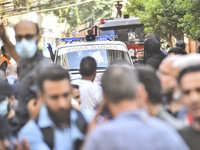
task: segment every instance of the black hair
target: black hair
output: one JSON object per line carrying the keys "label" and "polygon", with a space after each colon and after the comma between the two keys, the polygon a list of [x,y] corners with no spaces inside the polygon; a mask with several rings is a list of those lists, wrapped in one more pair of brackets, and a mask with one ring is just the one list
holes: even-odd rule
{"label": "black hair", "polygon": [[144,52],[144,50],[138,50],[137,53],[140,52]]}
{"label": "black hair", "polygon": [[5,53],[5,47],[4,44],[1,48],[2,53]]}
{"label": "black hair", "polygon": [[73,84],[72,83],[72,87],[76,89],[79,89],[79,85]]}
{"label": "black hair", "polygon": [[198,42],[200,42],[200,35],[197,39]]}
{"label": "black hair", "polygon": [[160,81],[157,76],[156,73],[153,68],[149,66],[144,66],[146,67],[139,67],[136,69],[138,72],[139,81],[143,84],[144,84],[146,90],[148,94],[148,99],[150,103],[155,104],[160,104],[162,103],[161,98],[162,98],[161,89],[161,85]]}
{"label": "black hair", "polygon": [[178,77],[178,84],[180,85],[181,80],[184,75],[188,73],[197,72],[199,72],[200,70],[200,64],[196,65],[194,65],[184,68],[180,73]]}
{"label": "black hair", "polygon": [[58,65],[53,64],[46,66],[39,71],[37,81],[39,89],[39,90],[43,91],[43,85],[46,80],[56,81],[60,81],[61,80],[66,79],[70,80],[70,77],[68,71],[60,66]]}
{"label": "black hair", "polygon": [[6,99],[6,97],[10,98],[13,94],[13,89],[11,85],[6,81],[2,80],[0,80],[0,102]]}
{"label": "black hair", "polygon": [[80,73],[82,76],[86,76],[87,77],[92,75],[96,72],[97,66],[96,60],[92,57],[88,56],[86,57],[85,57],[81,60],[80,67]]}
{"label": "black hair", "polygon": [[160,39],[158,35],[154,33],[151,33],[145,36],[146,39],[152,38],[156,39],[160,44]]}
{"label": "black hair", "polygon": [[185,45],[186,45],[184,41],[182,40],[178,40],[175,45],[177,47],[181,47],[184,51],[185,49]]}
{"label": "black hair", "polygon": [[188,53],[184,52],[186,51],[184,50],[180,47],[175,47],[171,48],[168,52],[168,55],[170,53],[179,54],[183,54],[183,55]]}

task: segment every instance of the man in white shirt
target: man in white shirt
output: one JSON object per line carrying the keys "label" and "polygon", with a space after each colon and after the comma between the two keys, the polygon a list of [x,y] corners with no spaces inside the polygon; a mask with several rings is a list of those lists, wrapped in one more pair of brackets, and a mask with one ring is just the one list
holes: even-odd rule
{"label": "man in white shirt", "polygon": [[72,84],[76,84],[80,86],[79,87],[82,103],[81,101],[81,108],[84,109],[94,109],[97,105],[101,103],[102,99],[102,90],[101,86],[100,86],[95,83],[92,82],[94,81],[96,74],[97,64],[94,58],[89,56],[82,59],[80,65],[80,69],[79,71],[82,76],[82,79],[80,80],[72,81]]}

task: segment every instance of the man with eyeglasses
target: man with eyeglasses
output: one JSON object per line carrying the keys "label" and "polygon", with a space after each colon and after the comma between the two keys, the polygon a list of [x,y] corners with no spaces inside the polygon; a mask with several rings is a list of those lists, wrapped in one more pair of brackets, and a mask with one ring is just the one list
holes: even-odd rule
{"label": "man with eyeglasses", "polygon": [[191,150],[199,150],[200,148],[200,141],[199,143],[200,135],[200,64],[192,66],[190,66],[182,70],[178,78],[178,82],[181,90],[183,101],[187,108],[187,111],[190,113],[194,120],[191,126],[185,128],[181,130],[180,129],[180,133],[183,138]]}
{"label": "man with eyeglasses", "polygon": [[15,25],[14,30],[15,30],[16,46],[13,45],[8,38],[4,27],[3,22],[4,21],[0,20],[0,36],[3,42],[5,47],[18,64],[20,81],[19,82],[19,107],[16,112],[16,119],[20,126],[24,125],[27,121],[29,118],[28,112],[26,107],[28,102],[32,99],[36,97],[36,95],[30,87],[31,87],[36,84],[35,83],[35,78],[37,75],[38,70],[44,65],[45,65],[49,64],[42,54],[42,51],[39,50],[38,45],[37,45],[41,37],[40,33],[39,32],[39,28],[37,24],[30,21],[26,20],[21,21]]}

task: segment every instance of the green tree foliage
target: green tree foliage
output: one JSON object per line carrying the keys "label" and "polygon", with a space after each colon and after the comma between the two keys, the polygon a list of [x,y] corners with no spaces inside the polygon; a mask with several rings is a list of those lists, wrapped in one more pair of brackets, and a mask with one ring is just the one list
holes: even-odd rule
{"label": "green tree foliage", "polygon": [[[82,24],[90,18],[93,18],[94,21],[102,17],[102,18],[111,17],[112,7],[114,4],[115,0],[106,0],[102,1],[93,1],[75,6],[69,7],[64,9],[56,10],[53,11],[54,15],[58,16],[59,17],[61,22],[65,20],[66,19],[71,28],[74,28],[81,24]],[[87,0],[85,0],[80,1],[83,2]]]}
{"label": "green tree foliage", "polygon": [[[199,26],[199,10],[197,14],[197,9],[200,9],[199,4],[199,0],[168,0],[128,0],[128,2],[126,6],[126,11],[133,15],[140,17],[140,21],[144,24],[146,33],[155,33],[157,34],[165,40],[167,41],[171,48],[173,46],[172,41],[172,36],[176,38],[178,40],[180,40],[184,38],[184,33],[188,33],[189,34],[194,38],[195,38],[197,30],[200,29]],[[192,24],[196,21],[196,25]],[[192,9],[196,9],[193,12]],[[194,1],[197,3],[195,5]],[[198,22],[198,27],[197,25]]]}
{"label": "green tree foliage", "polygon": [[182,0],[182,2],[181,9],[186,10],[186,13],[183,18],[180,19],[180,22],[183,22],[179,25],[183,27],[184,27],[184,32],[191,36],[192,38],[196,40],[200,35],[200,0]]}

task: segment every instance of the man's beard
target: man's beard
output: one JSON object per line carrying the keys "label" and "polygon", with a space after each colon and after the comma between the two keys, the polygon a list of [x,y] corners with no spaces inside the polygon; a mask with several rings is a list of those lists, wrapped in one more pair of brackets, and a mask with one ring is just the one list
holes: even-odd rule
{"label": "man's beard", "polygon": [[48,113],[53,122],[59,127],[64,123],[68,125],[70,125],[70,113],[71,107],[68,109],[61,109],[57,111],[53,111],[47,107],[48,111]]}

